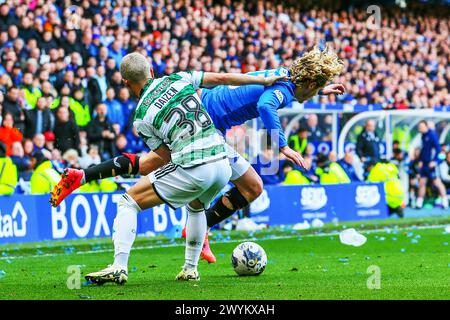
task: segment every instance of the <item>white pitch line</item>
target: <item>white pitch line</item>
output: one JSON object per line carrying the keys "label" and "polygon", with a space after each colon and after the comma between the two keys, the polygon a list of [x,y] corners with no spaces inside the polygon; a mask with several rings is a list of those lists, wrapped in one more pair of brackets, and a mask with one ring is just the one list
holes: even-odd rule
{"label": "white pitch line", "polygon": [[[244,240],[266,241],[269,240],[275,240],[295,238],[302,237],[316,237],[331,236],[338,235],[340,231],[335,231],[331,232],[314,234],[306,234],[304,235],[300,234],[294,235],[276,236],[269,238],[257,238],[253,237]],[[386,232],[386,229],[398,231],[432,229],[444,228],[448,225],[446,224],[442,225],[424,226],[414,226],[399,228],[392,227],[388,227],[381,229],[361,230],[360,233],[369,233]],[[3,260],[11,260],[27,258],[34,258],[51,257],[63,255],[69,255],[65,253],[50,253],[48,254],[34,255],[26,256],[22,256],[0,257],[0,261]],[[131,249],[133,250],[142,250],[159,248],[172,247],[184,246],[184,243],[176,243],[174,244],[148,245],[149,246],[138,246]],[[103,253],[112,252],[115,250],[112,248],[110,249],[93,250],[74,252],[80,255],[84,254],[88,254]],[[215,243],[226,243],[239,242],[245,239],[236,239],[234,240],[229,240],[214,242]]]}

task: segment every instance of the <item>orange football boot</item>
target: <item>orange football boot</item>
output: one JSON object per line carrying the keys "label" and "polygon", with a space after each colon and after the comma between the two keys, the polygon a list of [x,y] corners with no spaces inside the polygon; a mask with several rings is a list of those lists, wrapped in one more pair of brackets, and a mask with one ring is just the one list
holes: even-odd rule
{"label": "orange football boot", "polygon": [[76,169],[66,168],[61,175],[61,179],[57,185],[55,185],[51,193],[51,197],[50,202],[53,207],[57,207],[63,200],[75,190],[79,188],[81,184],[81,181],[85,173],[81,170]]}
{"label": "orange football boot", "polygon": [[[202,249],[200,257],[209,263],[216,263],[216,258],[212,251],[211,250],[209,243],[208,236],[208,232],[206,232],[205,238]],[[182,230],[182,237],[185,238],[186,238],[186,228],[185,226]]]}

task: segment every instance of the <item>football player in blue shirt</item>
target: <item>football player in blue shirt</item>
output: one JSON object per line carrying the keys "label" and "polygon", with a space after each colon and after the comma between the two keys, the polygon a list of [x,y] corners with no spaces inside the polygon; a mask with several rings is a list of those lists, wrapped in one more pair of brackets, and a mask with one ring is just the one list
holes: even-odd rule
{"label": "football player in blue shirt", "polygon": [[[326,84],[343,71],[343,63],[334,52],[326,48],[322,50],[316,47],[293,62],[289,68],[283,67],[275,69],[249,73],[258,76],[268,77],[273,75],[286,76],[287,81],[280,81],[270,86],[256,85],[249,85],[236,87],[230,86],[218,86],[211,89],[205,88],[200,92],[201,99],[216,128],[223,133],[235,125],[240,125],[249,120],[260,117],[266,129],[278,137],[279,151],[288,159],[296,164],[306,168],[307,164],[300,154],[289,147],[283,132],[277,110],[291,104],[294,100],[303,102],[318,94],[326,95],[333,94],[342,94],[346,91],[342,84]],[[52,193],[51,204],[56,207],[69,194],[83,184],[95,179],[110,177],[115,175],[132,174],[146,175],[165,164],[162,159],[158,157],[152,152],[140,157],[133,154],[125,154],[83,171],[82,180],[74,178],[80,175],[80,170],[66,170],[61,180]],[[261,178],[245,159],[241,156],[231,147],[226,147],[232,170],[231,181],[235,186],[205,212],[209,228],[228,218],[235,212],[245,207],[263,192],[263,184]],[[207,236],[201,257],[213,264],[216,260],[209,247]],[[136,190],[140,194],[147,190]],[[66,190],[56,192],[57,188]]]}

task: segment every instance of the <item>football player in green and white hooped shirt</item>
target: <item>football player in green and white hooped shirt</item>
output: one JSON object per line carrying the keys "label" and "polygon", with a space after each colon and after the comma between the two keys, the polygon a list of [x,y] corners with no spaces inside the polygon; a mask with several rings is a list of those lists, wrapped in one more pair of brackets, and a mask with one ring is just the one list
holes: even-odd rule
{"label": "football player in green and white hooped shirt", "polygon": [[134,118],[134,124],[140,136],[152,150],[156,150],[165,140],[170,146],[172,163],[185,168],[196,166],[222,159],[225,155],[223,139],[217,132],[196,91],[200,87],[203,80],[204,72],[180,72],[158,79],[148,81],[143,88],[143,93],[138,103]]}
{"label": "football player in green and white hooped shirt", "polygon": [[285,76],[274,76],[266,78],[249,75],[201,72],[180,72],[157,79],[153,79],[153,72],[146,58],[138,53],[132,53],[125,56],[121,63],[120,71],[125,85],[140,99],[135,114],[135,126],[138,132],[155,154],[168,164],[142,178],[124,194],[118,204],[118,212],[113,224],[113,240],[115,251],[114,264],[102,270],[86,275],[86,279],[99,284],[107,282],[125,283],[128,279],[127,268],[129,255],[136,235],[137,225],[137,212],[165,203],[174,209],[187,205],[188,211],[185,262],[183,269],[177,276],[177,280],[199,280],[197,267],[207,227],[204,210],[220,191],[228,182],[231,175],[231,169],[225,151],[223,138],[218,134],[196,91],[200,87],[210,87],[218,85],[238,85],[254,84],[271,85],[277,81],[286,79]]}

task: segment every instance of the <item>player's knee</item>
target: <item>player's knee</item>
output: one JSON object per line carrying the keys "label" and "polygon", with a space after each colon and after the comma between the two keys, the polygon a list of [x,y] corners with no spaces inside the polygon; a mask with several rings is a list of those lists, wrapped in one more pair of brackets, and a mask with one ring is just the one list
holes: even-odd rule
{"label": "player's knee", "polygon": [[134,196],[128,193],[125,193],[120,199],[118,203],[119,212],[123,212],[124,210],[122,209],[130,209],[134,211],[139,212],[141,211],[141,209],[137,202],[133,197]]}
{"label": "player's knee", "polygon": [[249,203],[253,201],[260,196],[263,191],[263,184],[262,179],[258,176],[250,182],[248,185],[248,189],[245,190],[245,192],[242,192]]}
{"label": "player's knee", "polygon": [[196,199],[192,201],[187,205],[188,213],[191,214],[197,214],[204,213],[204,204],[203,204],[197,199]]}

